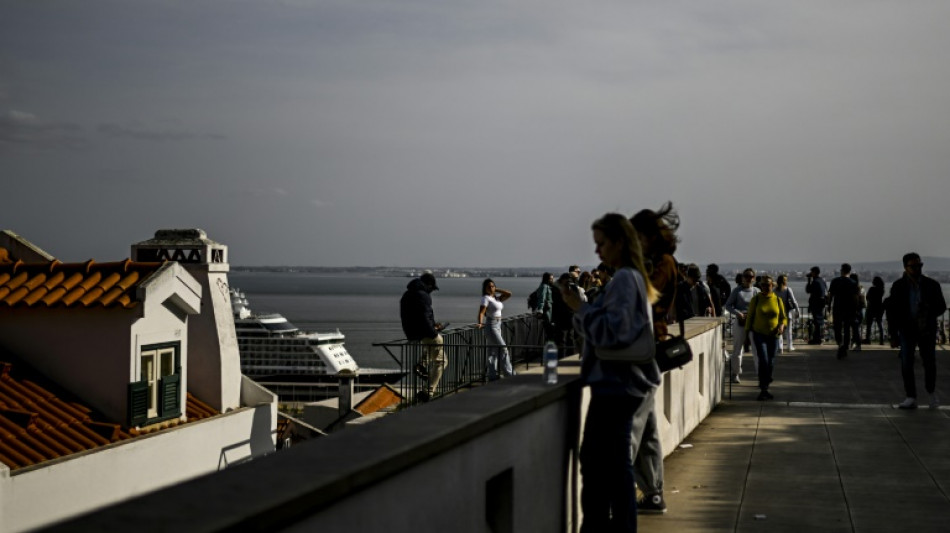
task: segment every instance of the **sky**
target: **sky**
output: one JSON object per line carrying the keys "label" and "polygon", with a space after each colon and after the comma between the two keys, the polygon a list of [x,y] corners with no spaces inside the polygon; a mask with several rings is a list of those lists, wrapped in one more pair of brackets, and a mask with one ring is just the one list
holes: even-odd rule
{"label": "sky", "polygon": [[0,229],[11,229],[63,261],[111,261],[129,257],[129,247],[163,228],[202,228],[212,240],[228,245],[231,265],[519,267],[597,263],[589,225],[606,212],[632,213],[672,201],[682,220],[678,260],[698,262],[854,262],[892,260],[911,250],[926,256],[950,257],[950,90],[949,2],[942,0],[659,1],[335,0],[46,1],[8,0],[0,3]]}

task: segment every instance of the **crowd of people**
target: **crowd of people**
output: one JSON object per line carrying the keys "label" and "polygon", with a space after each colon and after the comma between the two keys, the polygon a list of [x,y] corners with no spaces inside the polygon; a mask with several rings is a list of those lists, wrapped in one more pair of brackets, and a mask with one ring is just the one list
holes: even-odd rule
{"label": "crowd of people", "polygon": [[[555,342],[562,354],[581,353],[581,375],[591,393],[580,456],[583,485],[581,503],[584,518],[581,531],[636,531],[637,513],[665,513],[667,508],[663,496],[663,457],[653,399],[663,377],[655,360],[631,362],[605,357],[607,350],[633,346],[648,331],[657,343],[669,337],[668,325],[694,317],[730,316],[733,339],[729,361],[730,380],[741,383],[743,354],[752,352],[760,400],[770,400],[775,358],[781,352],[795,350],[789,324],[799,305],[785,275],[774,278],[748,267],[736,276],[733,288],[714,263],[706,266],[704,283],[699,265],[676,262],[678,215],[669,201],[656,211],[645,209],[630,217],[610,212],[591,224],[592,238],[601,264],[587,272],[574,265],[556,278],[548,271],[528,299],[529,307],[543,319],[546,340]],[[849,264],[842,264],[837,278],[826,284],[817,265],[810,270],[805,287],[811,319],[808,343],[822,344],[825,315],[830,311],[839,360],[868,342],[876,324],[883,344],[883,320],[888,321],[892,347],[899,347],[906,399],[898,405],[905,410],[917,407],[914,362],[915,348],[920,351],[931,408],[938,405],[935,383],[935,350],[938,319],[947,308],[939,283],[923,275],[920,256],[911,252],[903,257],[905,272],[885,296],[884,280],[877,276],[866,293]],[[425,402],[432,396],[445,366],[440,325],[433,316],[430,293],[439,289],[431,273],[410,282],[400,304],[405,337],[422,345],[422,360],[414,371],[429,384],[416,397]],[[502,309],[513,293],[484,279],[476,326],[484,331],[487,350],[486,377],[490,381],[514,375],[511,358],[501,332]],[[862,340],[861,324],[866,322],[866,333]]]}

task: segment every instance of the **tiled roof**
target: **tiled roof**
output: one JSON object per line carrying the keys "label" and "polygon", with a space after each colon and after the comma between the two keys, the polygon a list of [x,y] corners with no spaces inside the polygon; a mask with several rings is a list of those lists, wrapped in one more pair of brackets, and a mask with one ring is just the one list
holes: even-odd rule
{"label": "tiled roof", "polygon": [[[12,363],[0,362],[0,461],[13,470],[124,440],[179,424],[175,421],[147,431],[125,430],[118,424],[108,422],[90,408],[74,401],[66,401],[50,390],[50,386],[43,386],[25,376],[18,376]],[[217,411],[188,393],[186,413],[188,422],[216,415]]]}
{"label": "tiled roof", "polygon": [[4,261],[8,256],[5,249],[0,248],[0,306],[18,306],[35,307],[44,306],[83,307],[102,306],[106,307],[115,306],[130,308],[138,304],[135,288],[164,263],[158,262],[134,262],[130,260],[106,263],[97,263],[91,260],[84,263],[64,263],[57,261],[46,263],[24,263],[20,261]]}

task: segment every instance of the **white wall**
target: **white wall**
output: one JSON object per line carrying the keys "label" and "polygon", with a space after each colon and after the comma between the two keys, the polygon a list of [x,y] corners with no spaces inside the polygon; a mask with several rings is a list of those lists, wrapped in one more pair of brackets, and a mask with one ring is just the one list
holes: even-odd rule
{"label": "white wall", "polygon": [[512,477],[512,531],[550,532],[563,530],[564,487],[568,473],[567,454],[568,441],[569,401],[560,401],[531,412],[513,422],[499,427],[367,489],[335,503],[324,512],[317,512],[284,531],[291,532],[334,531],[406,531],[490,532],[485,513],[501,510],[486,508],[489,496],[486,491],[488,480],[510,469]]}
{"label": "white wall", "polygon": [[240,405],[240,359],[226,274],[222,272],[208,272],[208,265],[185,265],[190,273],[201,283],[203,294],[202,314],[190,317],[189,325],[191,368],[189,387],[192,392],[220,411],[225,411]]}
{"label": "white wall", "polygon": [[663,375],[663,382],[657,391],[655,409],[659,426],[664,453],[668,455],[701,423],[722,399],[721,379],[723,370],[722,329],[716,319],[690,319],[694,336],[688,339],[694,358],[692,362],[679,369],[672,370]]}
{"label": "white wall", "polygon": [[221,469],[274,451],[275,410],[272,404],[236,410],[230,413],[128,441],[103,447],[12,473],[6,469],[0,470],[0,531],[8,532],[34,528]]}

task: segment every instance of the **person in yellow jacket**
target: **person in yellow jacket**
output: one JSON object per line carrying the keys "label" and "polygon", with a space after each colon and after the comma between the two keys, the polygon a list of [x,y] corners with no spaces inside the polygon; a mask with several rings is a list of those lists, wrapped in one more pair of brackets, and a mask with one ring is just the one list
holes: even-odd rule
{"label": "person in yellow jacket", "polygon": [[758,373],[760,393],[757,399],[761,401],[773,399],[773,395],[767,391],[772,380],[773,368],[779,340],[788,323],[787,313],[781,299],[777,297],[773,291],[774,283],[770,276],[765,275],[761,277],[760,286],[761,292],[752,298],[747,314],[745,327],[746,331],[751,332],[751,337],[758,360]]}

